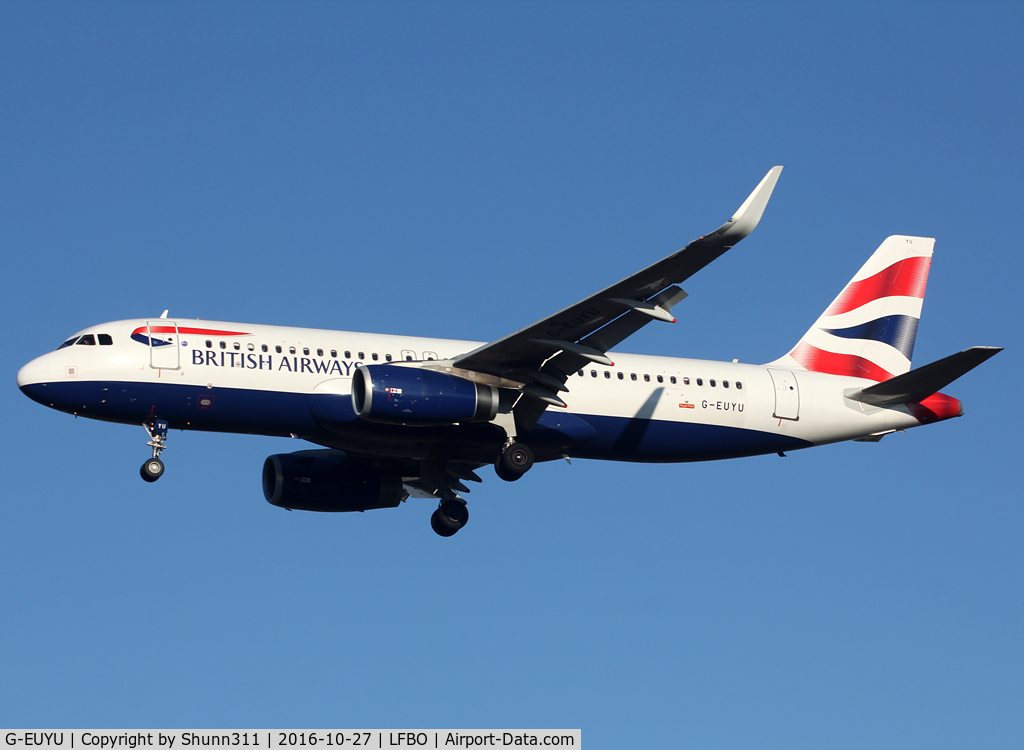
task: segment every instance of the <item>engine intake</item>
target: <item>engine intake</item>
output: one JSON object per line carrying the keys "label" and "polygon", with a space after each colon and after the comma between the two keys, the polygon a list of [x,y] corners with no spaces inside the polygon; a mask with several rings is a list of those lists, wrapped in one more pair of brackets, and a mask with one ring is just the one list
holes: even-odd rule
{"label": "engine intake", "polygon": [[270,504],[287,509],[329,512],[345,512],[397,507],[404,496],[401,477],[349,459],[343,452],[330,450],[311,450],[269,456],[264,463],[262,482],[265,497]]}
{"label": "engine intake", "polygon": [[499,393],[497,388],[476,383],[467,379],[433,370],[387,365],[362,365],[354,373],[352,387],[352,401],[355,412],[361,417],[370,421],[393,424],[414,425],[444,425],[463,422],[482,422],[492,420],[498,412]]}

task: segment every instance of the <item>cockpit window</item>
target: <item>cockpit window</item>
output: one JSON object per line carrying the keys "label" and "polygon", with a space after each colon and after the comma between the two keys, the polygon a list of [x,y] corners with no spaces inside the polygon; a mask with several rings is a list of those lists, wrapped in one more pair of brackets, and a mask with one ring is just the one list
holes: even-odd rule
{"label": "cockpit window", "polygon": [[108,334],[98,334],[98,340],[100,345],[113,345],[112,337]]}
{"label": "cockpit window", "polygon": [[75,336],[67,340],[58,347],[58,350],[71,346],[77,341],[79,337]]}
{"label": "cockpit window", "polygon": [[95,336],[91,334],[88,334],[81,337],[77,343],[77,345],[83,345],[92,346],[96,345]]}

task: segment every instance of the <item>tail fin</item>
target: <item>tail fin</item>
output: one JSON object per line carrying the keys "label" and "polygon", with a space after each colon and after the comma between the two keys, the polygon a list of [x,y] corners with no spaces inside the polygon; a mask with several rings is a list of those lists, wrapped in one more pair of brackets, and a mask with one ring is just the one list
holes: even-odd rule
{"label": "tail fin", "polygon": [[782,367],[867,378],[878,382],[909,372],[935,239],[892,235],[884,241],[838,296],[788,354],[771,364]]}

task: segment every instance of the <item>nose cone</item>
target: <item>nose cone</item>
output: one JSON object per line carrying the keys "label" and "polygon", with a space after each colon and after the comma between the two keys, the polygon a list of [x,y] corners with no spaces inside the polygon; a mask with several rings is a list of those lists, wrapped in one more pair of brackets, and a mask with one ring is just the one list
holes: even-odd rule
{"label": "nose cone", "polygon": [[19,387],[27,396],[40,403],[44,403],[44,393],[46,384],[50,379],[50,371],[48,354],[31,361],[20,369],[17,376],[17,382]]}
{"label": "nose cone", "polygon": [[24,388],[27,385],[42,383],[49,381],[49,359],[48,355],[44,355],[29,362],[20,369],[17,376],[17,381],[20,388]]}

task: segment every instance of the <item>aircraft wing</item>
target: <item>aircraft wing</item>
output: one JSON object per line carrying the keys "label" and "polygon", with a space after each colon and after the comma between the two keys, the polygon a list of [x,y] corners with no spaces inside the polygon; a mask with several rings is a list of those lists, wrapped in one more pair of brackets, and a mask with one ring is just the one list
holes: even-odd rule
{"label": "aircraft wing", "polygon": [[[687,295],[677,286],[721,255],[749,234],[758,224],[782,170],[781,165],[772,168],[729,220],[714,232],[696,239],[680,250],[636,273],[540,321],[455,358],[454,367],[485,373],[526,384],[522,391],[540,407],[527,410],[536,413],[535,421],[548,404],[565,406],[556,394],[567,390],[564,385],[571,373],[591,362],[611,364],[605,352],[653,320],[675,321],[669,310]],[[523,417],[517,404],[517,422]]]}

